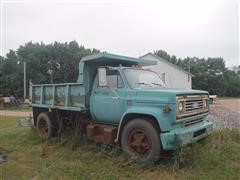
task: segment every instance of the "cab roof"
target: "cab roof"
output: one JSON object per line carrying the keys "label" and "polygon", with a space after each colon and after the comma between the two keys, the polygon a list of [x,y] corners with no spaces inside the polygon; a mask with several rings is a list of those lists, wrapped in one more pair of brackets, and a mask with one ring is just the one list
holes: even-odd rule
{"label": "cab roof", "polygon": [[81,61],[85,63],[94,63],[111,66],[117,66],[120,64],[123,66],[129,66],[136,65],[145,66],[152,65],[156,65],[156,61],[146,60],[145,60],[141,58],[136,58],[124,56],[102,52],[104,53],[100,53],[93,55],[91,55],[83,57]]}

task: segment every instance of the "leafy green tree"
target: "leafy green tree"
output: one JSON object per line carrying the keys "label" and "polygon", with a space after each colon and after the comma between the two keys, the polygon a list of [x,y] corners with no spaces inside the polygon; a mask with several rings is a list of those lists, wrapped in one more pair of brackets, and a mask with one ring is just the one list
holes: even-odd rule
{"label": "leafy green tree", "polygon": [[67,42],[63,43],[55,42],[51,44],[37,43],[29,42],[21,46],[15,51],[12,50],[7,53],[6,58],[1,59],[1,85],[1,92],[6,95],[13,93],[15,93],[22,96],[23,92],[23,62],[26,62],[27,68],[27,81],[31,80],[34,83],[51,83],[51,76],[49,72],[52,71],[53,82],[55,83],[76,82],[78,75],[78,65],[82,57],[100,52],[99,50],[95,49],[88,49],[83,46],[79,46],[76,41],[72,41],[68,43]]}
{"label": "leafy green tree", "polygon": [[155,52],[154,50],[154,55],[155,55],[169,61],[171,61],[171,57],[166,51],[162,50],[156,50]]}
{"label": "leafy green tree", "polygon": [[[18,65],[18,59],[15,51],[11,50],[6,54],[6,58],[2,58],[1,63],[1,93],[9,95],[15,92],[20,93],[21,93],[21,89],[15,87],[20,87],[22,84],[23,83],[20,78],[21,74],[20,73],[20,67]],[[18,75],[20,74],[20,76]]]}
{"label": "leafy green tree", "polygon": [[240,97],[240,75],[232,71],[228,70],[229,71],[225,71],[224,76],[224,80],[225,94],[224,94],[225,96]]}

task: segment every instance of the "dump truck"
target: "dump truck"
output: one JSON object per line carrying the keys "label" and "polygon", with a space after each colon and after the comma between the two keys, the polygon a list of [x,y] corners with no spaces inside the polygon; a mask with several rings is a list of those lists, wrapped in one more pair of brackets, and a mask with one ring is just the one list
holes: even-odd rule
{"label": "dump truck", "polygon": [[128,57],[107,53],[101,53],[88,56],[82,58],[79,64],[79,73],[77,83],[47,84],[30,84],[30,98],[33,114],[33,118],[34,124],[40,137],[44,139],[48,139],[57,135],[64,126],[69,126],[79,124],[81,125],[81,130],[86,138],[97,143],[120,147],[125,155],[129,157],[136,156],[144,160],[156,161],[160,158],[163,151],[168,151],[175,150],[179,147],[207,137],[213,131],[213,123],[208,120],[207,117],[209,110],[209,95],[207,91],[194,90],[172,89],[168,88],[156,73],[143,67],[156,64],[156,62],[139,58]]}

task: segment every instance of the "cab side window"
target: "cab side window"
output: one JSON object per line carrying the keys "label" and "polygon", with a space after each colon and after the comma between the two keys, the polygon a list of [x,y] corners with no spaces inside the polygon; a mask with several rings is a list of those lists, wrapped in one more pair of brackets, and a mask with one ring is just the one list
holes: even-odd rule
{"label": "cab side window", "polygon": [[123,88],[124,86],[123,80],[122,79],[118,71],[114,70],[107,70],[107,85],[112,88]]}

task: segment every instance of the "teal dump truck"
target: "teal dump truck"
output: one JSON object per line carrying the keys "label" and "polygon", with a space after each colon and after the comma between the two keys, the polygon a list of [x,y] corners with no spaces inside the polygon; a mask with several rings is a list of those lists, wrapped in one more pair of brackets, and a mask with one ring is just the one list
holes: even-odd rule
{"label": "teal dump truck", "polygon": [[169,89],[155,72],[141,68],[144,66],[153,65],[157,62],[142,59],[116,55],[107,53],[100,53],[82,58],[79,64],[79,75],[76,83],[51,84],[44,84],[30,85],[30,97],[33,113],[34,125],[36,126],[39,136],[44,139],[48,139],[56,135],[65,126],[81,125],[81,129],[87,139],[91,140],[97,143],[120,146],[125,154],[130,157],[137,156],[145,160],[158,160],[162,151],[173,150],[182,145],[188,144],[201,139],[209,135],[213,129],[213,124],[206,118],[209,111],[209,95],[207,91],[193,90]]}

